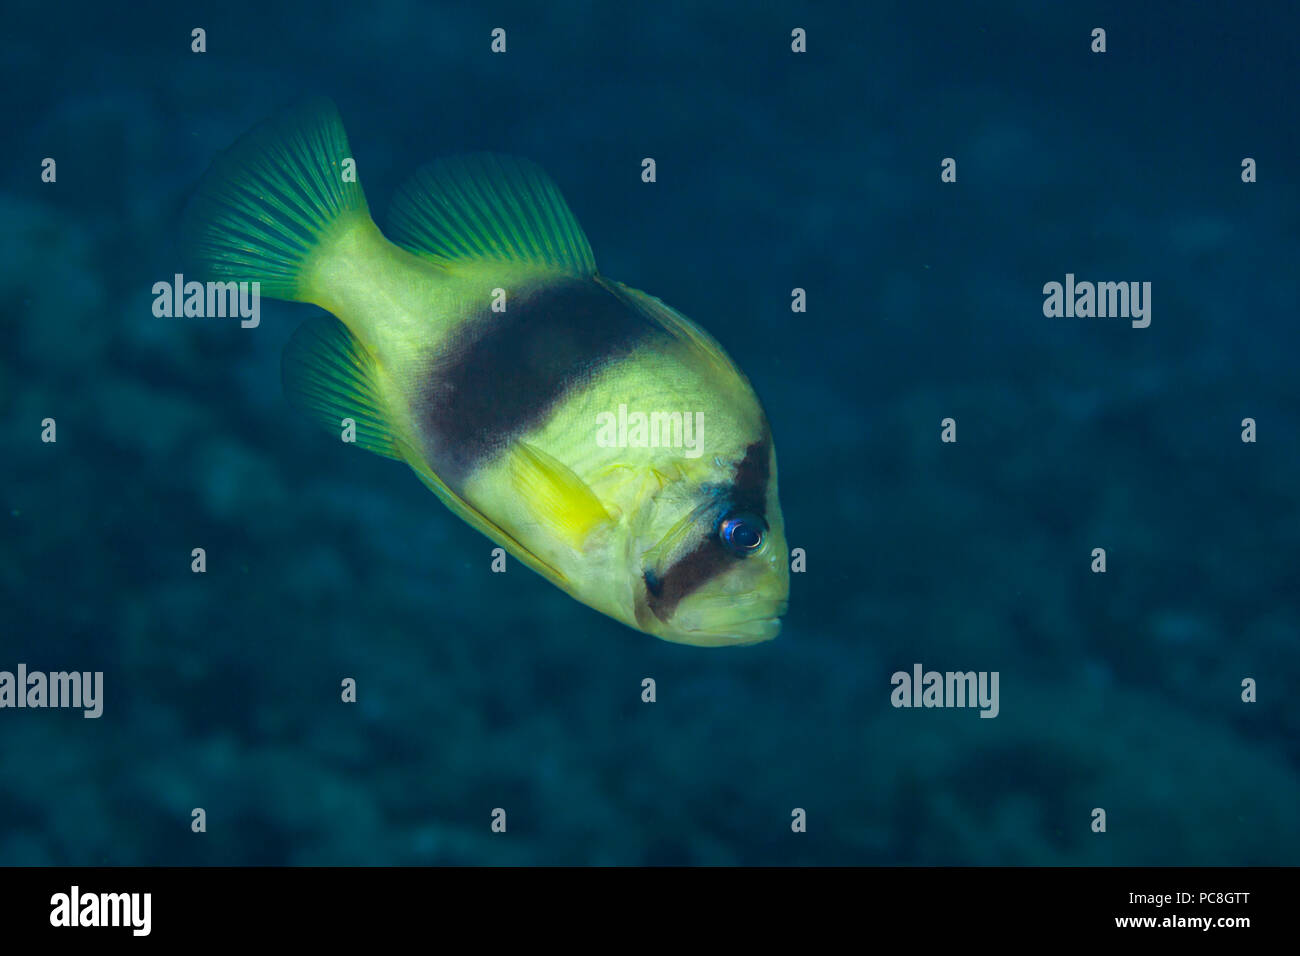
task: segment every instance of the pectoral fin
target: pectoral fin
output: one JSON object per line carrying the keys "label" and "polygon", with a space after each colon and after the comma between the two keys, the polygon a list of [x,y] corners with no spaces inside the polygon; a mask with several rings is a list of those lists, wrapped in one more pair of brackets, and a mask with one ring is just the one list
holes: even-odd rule
{"label": "pectoral fin", "polygon": [[513,487],[543,526],[552,534],[576,550],[581,550],[586,540],[597,527],[613,520],[602,503],[589,486],[564,464],[537,447],[524,442],[515,442],[509,453],[509,466]]}

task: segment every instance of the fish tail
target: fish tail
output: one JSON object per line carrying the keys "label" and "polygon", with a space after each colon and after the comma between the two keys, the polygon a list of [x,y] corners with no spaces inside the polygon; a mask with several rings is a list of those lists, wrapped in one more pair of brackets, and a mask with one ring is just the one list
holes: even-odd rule
{"label": "fish tail", "polygon": [[191,270],[213,281],[257,281],[264,296],[321,304],[327,290],[322,289],[321,249],[359,228],[377,233],[355,173],[355,164],[338,110],[329,99],[315,98],[294,107],[257,126],[215,160],[201,182],[187,212],[185,230]]}

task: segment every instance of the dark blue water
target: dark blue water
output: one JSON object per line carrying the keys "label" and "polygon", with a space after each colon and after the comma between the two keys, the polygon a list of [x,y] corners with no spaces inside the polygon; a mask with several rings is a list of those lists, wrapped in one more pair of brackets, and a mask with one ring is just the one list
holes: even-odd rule
{"label": "dark blue water", "polygon": [[[1280,4],[847,4],[363,4],[22,4],[7,14],[0,76],[9,95],[0,197],[0,421],[3,431],[0,669],[102,671],[104,713],[0,708],[0,863],[1207,864],[1300,862],[1297,559],[1300,537],[1296,301],[1300,301],[1295,13]],[[375,213],[421,163],[482,148],[528,156],[552,173],[587,232],[602,272],[662,297],[712,331],[750,376],[773,422],[790,544],[807,552],[781,638],[757,647],[717,652],[659,642],[590,611],[518,565],[492,575],[489,543],[445,511],[405,467],[340,445],[284,402],[278,356],[313,307],[266,301],[256,330],[227,319],[155,319],[150,288],[180,269],[180,212],[210,160],[253,124],[308,93],[337,100]],[[923,669],[998,672],[1000,709],[891,707],[891,674]],[[1151,282],[1150,320],[1043,316],[1044,284],[1081,280]],[[1107,53],[1089,52],[1092,28],[1107,29]],[[505,55],[489,52],[493,27],[508,31]],[[790,52],[792,28],[807,30],[807,53]],[[192,28],[206,29],[207,53],[190,52]],[[640,181],[642,158],[657,160],[657,183]],[[793,288],[806,289],[807,314],[790,312]],[[956,159],[957,182],[940,182],[943,158]],[[357,703],[339,700],[344,678],[357,681]],[[1258,182],[1242,183],[1243,158],[1256,160]],[[657,681],[656,703],[641,702],[643,678]],[[57,160],[57,181],[41,182],[44,157]]]}

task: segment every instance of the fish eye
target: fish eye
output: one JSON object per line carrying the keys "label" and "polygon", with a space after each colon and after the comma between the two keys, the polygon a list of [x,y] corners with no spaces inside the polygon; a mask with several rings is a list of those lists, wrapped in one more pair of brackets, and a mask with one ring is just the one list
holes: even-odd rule
{"label": "fish eye", "polygon": [[734,513],[724,517],[719,525],[718,534],[722,542],[735,554],[741,557],[746,557],[757,552],[763,546],[766,523],[762,518],[750,513]]}

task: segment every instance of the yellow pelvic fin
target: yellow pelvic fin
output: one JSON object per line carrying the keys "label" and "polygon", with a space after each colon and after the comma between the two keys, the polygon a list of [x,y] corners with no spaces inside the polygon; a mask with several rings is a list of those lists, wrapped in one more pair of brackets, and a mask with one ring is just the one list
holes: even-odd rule
{"label": "yellow pelvic fin", "polygon": [[282,358],[282,378],[286,395],[291,403],[309,413],[328,429],[339,435],[344,429],[343,420],[350,418],[355,422],[355,443],[366,450],[394,459],[404,459],[391,427],[379,383],[379,369],[373,357],[339,320],[325,314],[304,322],[289,341]]}
{"label": "yellow pelvic fin", "polygon": [[446,158],[421,168],[399,191],[389,211],[389,231],[393,241],[412,252],[447,266],[459,260],[495,261],[536,267],[577,276],[594,275],[595,263],[586,237],[556,186],[538,166],[526,160],[492,153]]}
{"label": "yellow pelvic fin", "polygon": [[510,447],[508,464],[513,486],[532,513],[551,533],[576,550],[580,550],[595,527],[613,520],[589,486],[564,464],[540,449],[525,442],[516,442]]}

